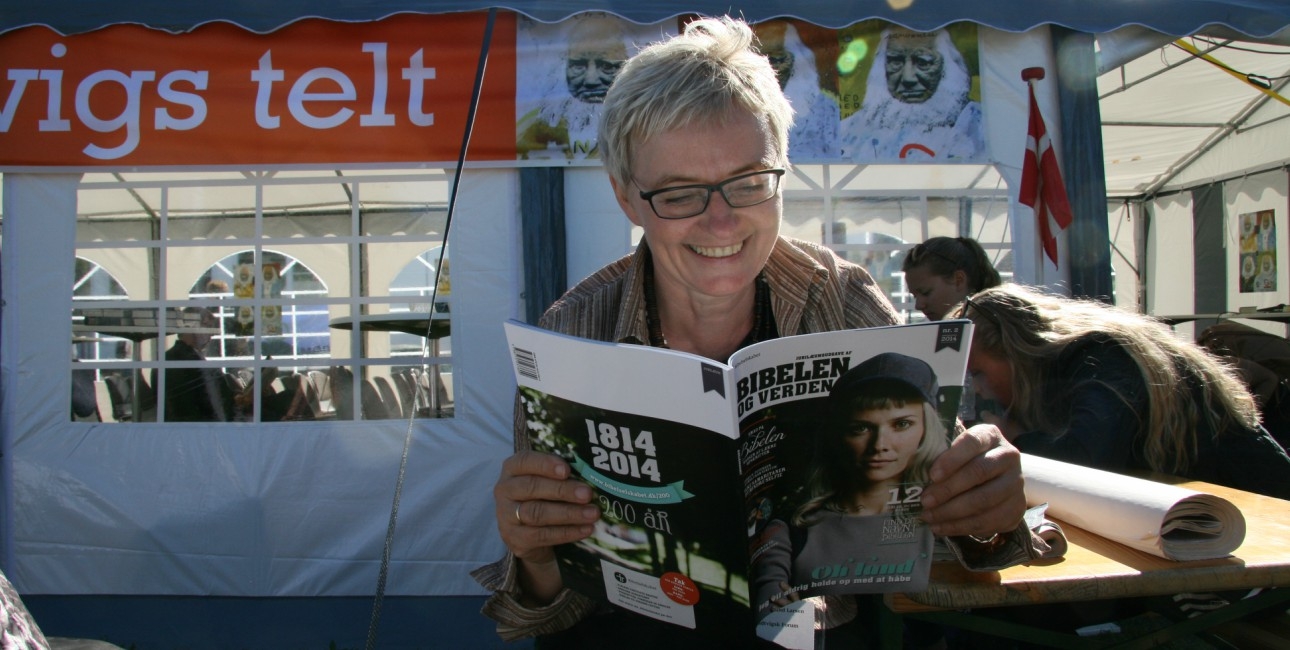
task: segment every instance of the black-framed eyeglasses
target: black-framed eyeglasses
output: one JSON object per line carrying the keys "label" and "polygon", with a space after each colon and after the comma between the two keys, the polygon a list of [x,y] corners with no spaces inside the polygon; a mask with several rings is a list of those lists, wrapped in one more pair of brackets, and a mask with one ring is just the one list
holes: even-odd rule
{"label": "black-framed eyeglasses", "polygon": [[787,172],[783,169],[768,169],[738,175],[712,185],[696,184],[668,187],[650,191],[640,191],[640,198],[649,202],[656,215],[664,219],[683,219],[697,216],[706,210],[713,192],[720,192],[728,205],[733,208],[749,207],[763,203],[773,198],[778,194],[781,177]]}

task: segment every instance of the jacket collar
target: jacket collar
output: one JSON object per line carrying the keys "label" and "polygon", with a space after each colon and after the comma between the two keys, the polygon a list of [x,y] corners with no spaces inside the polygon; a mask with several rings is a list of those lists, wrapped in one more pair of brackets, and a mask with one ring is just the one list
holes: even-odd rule
{"label": "jacket collar", "polygon": [[[827,277],[827,269],[814,258],[795,245],[792,241],[780,236],[772,250],[763,271],[771,290],[771,304],[778,330],[784,336],[800,333],[803,314],[815,293],[810,288]],[[652,262],[647,243],[642,239],[633,255],[631,263],[624,278],[625,291],[621,301],[613,341],[647,346],[649,340],[644,287],[644,266]]]}

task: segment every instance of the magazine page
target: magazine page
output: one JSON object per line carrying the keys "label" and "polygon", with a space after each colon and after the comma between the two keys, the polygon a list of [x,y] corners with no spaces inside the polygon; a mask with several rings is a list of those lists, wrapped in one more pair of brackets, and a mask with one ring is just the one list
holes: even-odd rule
{"label": "magazine page", "polygon": [[1138,550],[1171,560],[1215,559],[1230,556],[1244,541],[1246,526],[1244,516],[1234,504],[1221,497],[1167,484],[1095,469],[1023,453],[1022,466],[1028,505],[1047,503],[1049,516]]}
{"label": "magazine page", "polygon": [[656,619],[689,628],[722,628],[741,623],[746,634],[753,629],[747,578],[747,551],[731,389],[724,367],[697,356],[662,349],[596,342],[563,335],[509,321],[506,329],[533,448],[565,457],[578,477],[592,487],[602,515],[591,538],[556,548],[564,584],[586,595]]}
{"label": "magazine page", "polygon": [[761,635],[787,647],[806,647],[814,615],[809,603],[817,597],[872,592],[915,592],[926,588],[933,552],[933,535],[918,519],[922,491],[931,461],[949,445],[963,388],[972,323],[961,320],[815,334],[775,340],[746,348],[732,358],[742,431],[739,457],[747,509],[753,599]]}
{"label": "magazine page", "polygon": [[732,439],[739,437],[734,410],[732,381],[727,366],[696,355],[669,349],[594,341],[549,331],[514,320],[504,322],[518,384],[554,394],[576,397],[584,403],[614,411],[665,414],[668,420],[712,431]]}

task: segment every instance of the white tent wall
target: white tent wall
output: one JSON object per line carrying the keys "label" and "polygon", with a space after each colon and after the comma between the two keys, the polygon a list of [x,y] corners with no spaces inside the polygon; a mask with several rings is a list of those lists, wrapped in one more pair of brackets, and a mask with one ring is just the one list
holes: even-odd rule
{"label": "white tent wall", "polygon": [[1141,279],[1138,255],[1139,234],[1137,226],[1140,219],[1138,212],[1139,206],[1124,202],[1108,203],[1108,231],[1114,290],[1114,304],[1128,310],[1140,310],[1139,284]]}
{"label": "white tent wall", "polygon": [[[4,399],[0,422],[6,435],[4,507],[5,572],[24,594],[116,594],[267,596],[371,595],[374,591],[407,422],[399,420],[236,426],[214,424],[77,426],[68,422],[66,398],[70,390],[68,373],[49,370],[67,366],[77,175],[6,174],[4,282]],[[503,553],[493,525],[491,490],[500,459],[509,453],[513,384],[500,323],[518,314],[520,264],[515,173],[489,170],[465,172],[458,200],[467,206],[452,231],[454,317],[467,324],[453,333],[458,406],[455,419],[415,420],[387,593],[394,595],[451,595],[479,592],[467,571]]]}
{"label": "white tent wall", "polygon": [[[1190,193],[1180,193],[1160,198],[1150,204],[1151,217],[1145,250],[1144,271],[1148,279],[1144,312],[1154,314],[1184,314],[1194,312],[1194,300],[1193,279],[1194,275],[1193,204]],[[1193,324],[1180,324],[1177,329],[1180,333],[1189,333]]]}
{"label": "white tent wall", "polygon": [[566,277],[570,286],[629,251],[631,246],[632,225],[617,204],[605,170],[599,166],[567,169],[565,176]]}
{"label": "white tent wall", "polygon": [[[1047,130],[1060,160],[1061,126],[1058,117],[1058,77],[1054,61],[1049,29],[1045,26],[1021,34],[984,28],[979,30],[983,108],[988,142],[997,167],[1009,189],[1010,218],[1014,245],[1015,281],[1029,284],[1042,285],[1068,293],[1069,266],[1055,266],[1043,256],[1033,210],[1018,202],[1022,164],[1026,147],[1029,100],[1026,84],[1021,79],[1022,69],[1042,66],[1046,72],[1045,80],[1035,82],[1036,101],[1044,117]],[[1070,260],[1066,234],[1057,232],[1059,260]]]}
{"label": "white tent wall", "polygon": [[[1258,174],[1238,177],[1223,183],[1224,210],[1223,241],[1194,241],[1192,192],[1188,190],[1169,194],[1144,203],[1152,214],[1146,243],[1144,269],[1147,280],[1147,303],[1143,306],[1146,313],[1160,315],[1195,313],[1194,262],[1199,247],[1222,247],[1226,266],[1226,310],[1237,313],[1242,308],[1264,308],[1290,303],[1290,270],[1283,255],[1278,255],[1276,290],[1240,293],[1240,216],[1263,210],[1274,210],[1277,216],[1276,251],[1286,251],[1290,245],[1286,216],[1290,205],[1290,181],[1282,168]],[[1286,335],[1286,324],[1246,321],[1251,326],[1281,335]],[[1174,328],[1181,336],[1193,339],[1199,334],[1196,323],[1181,323]]]}
{"label": "white tent wall", "polygon": [[[17,505],[31,499],[16,490],[14,475],[23,464],[17,451],[32,432],[53,427],[68,419],[62,407],[55,409],[49,395],[70,395],[70,378],[46,369],[67,364],[67,353],[53,342],[70,341],[71,321],[67,318],[71,264],[64,264],[63,273],[49,267],[48,259],[70,260],[75,224],[77,175],[28,175],[4,174],[3,212],[5,216],[5,242],[0,293],[5,299],[3,336],[0,340],[0,436],[0,479],[7,483],[0,486],[0,525],[4,525],[0,541],[5,572],[10,576],[19,554],[14,543],[14,528],[36,511],[24,506],[20,512]],[[22,300],[28,295],[46,298],[45,310]],[[22,276],[23,268],[32,270],[30,279]],[[49,313],[60,310],[58,319],[49,318]],[[20,214],[30,215],[23,220],[15,216]]]}
{"label": "white tent wall", "polygon": [[[103,267],[122,270],[115,277],[129,295],[144,295],[148,293],[151,280],[146,270],[149,266],[146,249],[100,248],[102,249],[83,249],[78,255]],[[103,239],[113,237],[119,237],[123,239],[146,240],[151,237],[149,226],[143,222],[126,224],[115,224],[110,234],[101,224],[85,223],[76,226],[84,238],[93,239]]]}

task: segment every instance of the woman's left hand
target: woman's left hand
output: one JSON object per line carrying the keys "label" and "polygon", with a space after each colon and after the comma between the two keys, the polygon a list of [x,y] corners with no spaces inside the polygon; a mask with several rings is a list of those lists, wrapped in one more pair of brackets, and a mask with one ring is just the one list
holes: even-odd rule
{"label": "woman's left hand", "polygon": [[1026,507],[1019,451],[1008,442],[996,426],[981,423],[956,436],[949,449],[934,461],[930,471],[931,482],[922,494],[923,518],[935,534],[943,536],[971,535],[985,537],[1015,529],[1023,517]]}

